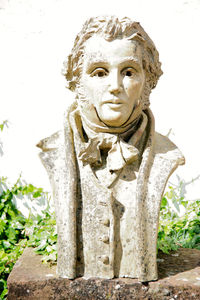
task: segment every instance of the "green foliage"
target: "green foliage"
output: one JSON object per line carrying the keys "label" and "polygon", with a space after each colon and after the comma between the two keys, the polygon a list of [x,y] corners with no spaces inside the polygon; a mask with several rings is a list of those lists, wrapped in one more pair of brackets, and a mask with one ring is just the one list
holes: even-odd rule
{"label": "green foliage", "polygon": [[1,193],[0,191],[0,299],[4,299],[7,294],[7,278],[19,256],[21,255],[25,247],[30,246],[35,247],[36,252],[40,254],[45,254],[42,261],[47,261],[51,260],[52,263],[56,261],[56,244],[57,236],[55,228],[55,220],[49,212],[49,208],[46,209],[42,216],[38,216],[30,215],[27,219],[19,212],[14,204],[13,200],[15,196],[20,196],[19,199],[25,196],[25,195],[31,197],[33,201],[37,198],[47,196],[41,188],[37,188],[30,184],[22,184],[19,177],[17,182],[10,188],[6,185],[6,178],[1,177],[0,180]]}
{"label": "green foliage", "polygon": [[6,188],[5,182],[5,178],[2,178],[1,182],[3,183],[3,188],[0,197],[0,257],[0,273],[1,277],[0,286],[0,294],[3,299],[6,293],[6,281],[7,277],[15,262],[18,257],[22,252],[24,243],[20,242],[24,237],[21,230],[24,226],[25,222],[24,218],[17,210],[12,202],[13,194],[16,193],[16,188],[15,186],[10,190]]}
{"label": "green foliage", "polygon": [[57,246],[56,248],[57,239],[56,222],[54,217],[47,210],[44,212],[44,216],[36,216],[38,217],[31,216],[27,222],[25,230],[26,231],[26,235],[29,236],[29,241],[28,239],[27,245],[31,247],[35,247],[35,252],[39,254],[43,255],[42,260],[44,263],[49,262],[52,264],[55,264],[57,260]]}
{"label": "green foliage", "polygon": [[[181,182],[178,187],[179,191],[173,187],[169,187],[169,190],[162,199],[160,213],[160,221],[158,233],[158,240],[157,244],[158,248],[165,253],[170,253],[168,252],[172,250],[176,250],[180,247],[187,248],[195,248],[200,250],[200,200],[190,201],[186,201],[180,192],[181,188]],[[185,212],[181,215],[181,209]]]}
{"label": "green foliage", "polygon": [[4,131],[3,130],[6,125],[8,128],[8,121],[7,120],[3,121],[0,125],[0,131]]}
{"label": "green foliage", "polygon": [[[14,185],[8,188],[7,177],[0,177],[0,299],[5,299],[8,291],[7,288],[7,278],[17,260],[26,246],[35,247],[36,252],[44,255],[42,259],[45,262],[50,261],[54,264],[57,258],[56,246],[57,236],[55,223],[55,219],[50,212],[49,205],[40,217],[40,215],[35,216],[30,213],[29,217],[26,219],[16,207],[16,198],[19,201],[26,197],[32,201],[40,200],[40,203],[44,202],[49,203],[48,194],[44,192],[42,188],[38,188],[30,184],[23,183],[20,177]],[[8,125],[8,121],[3,121],[0,125],[0,131],[3,131],[4,127]]]}

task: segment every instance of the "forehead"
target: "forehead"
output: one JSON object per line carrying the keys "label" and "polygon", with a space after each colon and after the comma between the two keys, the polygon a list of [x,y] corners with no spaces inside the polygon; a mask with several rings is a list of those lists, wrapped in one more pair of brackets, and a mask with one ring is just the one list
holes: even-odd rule
{"label": "forehead", "polygon": [[131,41],[124,38],[122,39],[118,39],[111,41],[106,41],[103,37],[96,35],[94,36],[93,36],[85,42],[84,53],[84,64],[86,64],[98,61],[99,62],[103,61],[101,62],[115,63],[119,62],[122,60],[130,60],[132,59],[139,63],[140,63],[142,59],[141,48],[137,41]]}

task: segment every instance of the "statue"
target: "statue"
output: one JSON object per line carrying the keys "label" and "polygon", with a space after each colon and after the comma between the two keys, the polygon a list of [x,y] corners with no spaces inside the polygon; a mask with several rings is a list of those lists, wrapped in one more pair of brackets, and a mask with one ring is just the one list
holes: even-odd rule
{"label": "statue", "polygon": [[64,129],[41,141],[38,145],[42,150],[40,157],[48,173],[52,187],[55,204],[58,235],[58,261],[57,266],[58,274],[62,277],[71,279],[82,276],[86,278],[96,277],[103,278],[124,277],[137,278],[141,282],[157,280],[156,250],[160,203],[168,178],[179,165],[184,164],[184,157],[174,144],[166,137],[155,132],[154,125],[154,118],[150,109],[149,96],[162,73],[158,53],[152,41],[139,23],[132,21],[128,18],[119,19],[114,16],[90,18],[84,25],[81,32],[77,36],[71,53],[65,63],[64,74],[67,80],[69,89],[74,92],[75,98],[74,102],[65,115],[64,122]]}

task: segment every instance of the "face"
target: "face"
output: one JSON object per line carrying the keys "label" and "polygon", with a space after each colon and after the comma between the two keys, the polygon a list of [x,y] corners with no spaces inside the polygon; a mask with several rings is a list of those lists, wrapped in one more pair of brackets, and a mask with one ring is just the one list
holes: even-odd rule
{"label": "face", "polygon": [[115,40],[110,42],[99,36],[94,36],[85,42],[85,51],[82,72],[80,79],[80,85],[84,93],[85,98],[88,100],[90,105],[94,107],[100,120],[108,126],[114,127],[118,127],[124,124],[128,120],[139,101],[140,97],[142,93],[145,80],[145,77],[142,65],[142,55],[140,46],[138,45],[136,41],[129,41],[125,39],[119,40]]}

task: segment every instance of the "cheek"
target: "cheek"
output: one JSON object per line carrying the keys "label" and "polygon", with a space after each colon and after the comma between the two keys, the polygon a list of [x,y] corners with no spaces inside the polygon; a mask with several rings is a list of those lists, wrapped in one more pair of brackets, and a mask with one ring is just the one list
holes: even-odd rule
{"label": "cheek", "polygon": [[105,83],[104,85],[103,80],[85,80],[84,85],[85,94],[89,97],[92,102],[97,104],[103,97],[104,93],[105,95],[106,90]]}
{"label": "cheek", "polygon": [[137,80],[126,80],[124,83],[124,88],[128,96],[134,96],[138,97],[140,94],[142,90],[143,86],[143,81],[139,79]]}
{"label": "cheek", "polygon": [[84,90],[84,94],[86,98],[91,101],[91,100],[94,96],[94,88],[91,82],[87,78],[83,78],[82,83],[81,81],[83,92]]}

